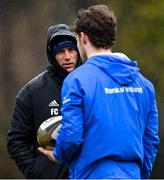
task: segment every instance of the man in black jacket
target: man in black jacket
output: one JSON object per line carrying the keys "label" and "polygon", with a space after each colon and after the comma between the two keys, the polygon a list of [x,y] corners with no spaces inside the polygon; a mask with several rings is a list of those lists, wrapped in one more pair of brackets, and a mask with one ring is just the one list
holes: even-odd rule
{"label": "man in black jacket", "polygon": [[73,34],[70,30],[68,26],[64,24],[59,24],[55,26],[51,26],[48,30],[47,49],[48,62],[49,64],[47,70],[36,77],[26,84],[18,94],[16,98],[15,104],[13,108],[12,118],[7,138],[7,145],[8,151],[10,155],[15,161],[17,165],[22,172],[26,178],[35,178],[40,179],[38,178],[51,179],[49,178],[57,179],[61,179],[68,178],[67,165],[65,164],[57,164],[49,160],[46,156],[42,154],[37,151],[38,143],[36,137],[37,130],[41,123],[52,116],[56,116],[60,115],[60,106],[61,108],[60,94],[62,83],[65,77],[72,71],[80,64],[80,58],[77,48],[76,40]]}

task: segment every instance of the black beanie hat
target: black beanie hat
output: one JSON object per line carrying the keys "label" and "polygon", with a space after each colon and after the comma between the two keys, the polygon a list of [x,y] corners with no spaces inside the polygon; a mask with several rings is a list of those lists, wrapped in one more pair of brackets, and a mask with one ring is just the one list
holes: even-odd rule
{"label": "black beanie hat", "polygon": [[76,41],[72,38],[68,37],[64,36],[66,37],[62,36],[59,36],[61,37],[57,40],[57,38],[54,42],[53,40],[52,47],[52,52],[54,55],[58,53],[61,49],[66,48],[70,47],[69,48],[77,49],[77,45]]}

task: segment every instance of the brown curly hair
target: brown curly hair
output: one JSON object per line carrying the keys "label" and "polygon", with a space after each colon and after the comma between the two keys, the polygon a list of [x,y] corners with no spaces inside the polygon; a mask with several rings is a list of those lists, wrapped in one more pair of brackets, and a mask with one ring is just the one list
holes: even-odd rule
{"label": "brown curly hair", "polygon": [[83,32],[88,35],[88,36],[90,40],[91,44],[97,48],[110,49],[113,45],[116,39],[116,27],[117,21],[115,16],[114,15],[113,11],[110,11],[106,5],[94,5],[96,6],[92,6],[87,9],[81,9],[78,11],[78,15],[74,25],[72,29],[75,33],[80,34],[78,33]]}

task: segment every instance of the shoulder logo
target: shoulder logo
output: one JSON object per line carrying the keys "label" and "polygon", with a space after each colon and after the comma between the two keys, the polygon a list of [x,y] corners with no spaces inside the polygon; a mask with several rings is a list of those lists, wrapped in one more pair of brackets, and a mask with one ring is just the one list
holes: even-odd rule
{"label": "shoulder logo", "polygon": [[53,101],[49,103],[49,107],[56,107],[60,105],[56,102],[55,98]]}

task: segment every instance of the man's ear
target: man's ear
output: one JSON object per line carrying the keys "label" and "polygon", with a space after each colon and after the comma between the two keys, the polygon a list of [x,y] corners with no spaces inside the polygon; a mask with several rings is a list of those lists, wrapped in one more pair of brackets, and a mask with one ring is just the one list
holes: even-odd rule
{"label": "man's ear", "polygon": [[85,46],[88,40],[88,37],[84,32],[80,32],[79,37],[79,38],[82,44],[83,43]]}

